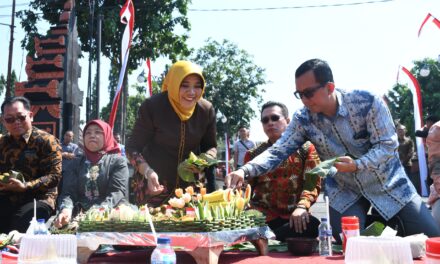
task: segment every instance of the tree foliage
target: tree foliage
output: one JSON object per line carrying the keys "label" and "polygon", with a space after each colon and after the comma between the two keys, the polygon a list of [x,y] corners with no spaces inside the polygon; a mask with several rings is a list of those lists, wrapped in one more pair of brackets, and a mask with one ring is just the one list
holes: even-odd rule
{"label": "tree foliage", "polygon": [[[6,91],[7,83],[7,76],[5,76],[2,74],[1,73],[0,80],[0,95],[4,93]],[[11,94],[14,95],[15,93],[15,84],[18,80],[17,76],[14,69],[13,71],[12,69],[11,76]]]}
{"label": "tree foliage", "polygon": [[[440,100],[440,63],[432,59],[427,58],[421,61],[415,61],[411,73],[415,76],[419,83],[422,97],[423,117],[425,118],[430,115],[435,115],[440,116],[440,108],[438,107]],[[408,134],[414,137],[414,131],[420,128],[414,128],[414,117],[412,96],[413,96],[407,85],[397,84],[387,94],[389,108],[394,119],[407,127]],[[430,73],[428,76],[424,77],[420,75],[420,70],[424,67],[430,67]]]}
{"label": "tree foliage", "polygon": [[190,60],[202,66],[204,75],[206,82],[206,89],[204,97],[208,100],[212,102],[215,108],[228,118],[225,125],[219,119],[217,122],[218,135],[223,135],[226,128],[229,134],[235,133],[241,125],[249,125],[250,121],[255,115],[250,102],[255,102],[260,105],[262,101],[261,93],[265,91],[260,87],[266,83],[265,78],[265,70],[257,65],[253,62],[253,57],[244,50],[239,49],[237,45],[227,40],[223,40],[221,43],[208,38],[206,45],[197,50]]}
{"label": "tree foliage", "polygon": [[[188,36],[184,34],[178,35],[175,29],[189,30],[190,26],[187,16],[189,0],[163,0],[159,1],[149,0],[137,0],[133,1],[135,9],[135,19],[133,41],[130,53],[129,69],[137,67],[139,60],[149,58],[154,59],[165,55],[174,61],[179,54],[189,54],[186,44]],[[120,22],[119,12],[124,1],[114,0],[93,0],[91,1],[76,1],[77,24],[81,50],[88,52],[92,51],[93,58],[96,59],[96,20],[99,14],[103,15],[102,32],[102,54],[110,59],[114,58],[116,63],[120,63],[120,40],[126,25]],[[58,24],[60,15],[63,9],[64,1],[35,0],[30,2],[30,10],[19,11],[17,16],[22,19],[21,24],[27,35],[22,42],[23,47],[29,43],[34,33],[38,35],[37,23],[42,18],[52,25]],[[90,30],[90,15],[94,16],[93,41],[89,42]],[[92,13],[90,3],[95,3],[94,13]]]}

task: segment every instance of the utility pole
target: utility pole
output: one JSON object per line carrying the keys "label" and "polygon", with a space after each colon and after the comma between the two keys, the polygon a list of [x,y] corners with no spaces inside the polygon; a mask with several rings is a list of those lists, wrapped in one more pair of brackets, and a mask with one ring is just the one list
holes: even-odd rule
{"label": "utility pole", "polygon": [[92,99],[92,54],[93,34],[94,10],[95,4],[95,0],[92,0],[90,4],[89,17],[89,45],[90,49],[89,49],[88,80],[87,94],[86,101],[86,122],[90,121],[92,119],[91,115]]}
{"label": "utility pole", "polygon": [[96,100],[95,104],[96,114],[95,119],[99,119],[100,103],[100,65],[101,49],[101,45],[102,25],[103,15],[99,13],[98,17],[97,34],[97,62],[96,83]]}
{"label": "utility pole", "polygon": [[9,49],[8,68],[7,77],[6,94],[6,98],[11,97],[12,93],[12,78],[11,78],[13,50],[14,35],[14,31],[15,11],[16,2],[17,1],[13,0],[12,11],[11,19],[10,32],[10,40]]}

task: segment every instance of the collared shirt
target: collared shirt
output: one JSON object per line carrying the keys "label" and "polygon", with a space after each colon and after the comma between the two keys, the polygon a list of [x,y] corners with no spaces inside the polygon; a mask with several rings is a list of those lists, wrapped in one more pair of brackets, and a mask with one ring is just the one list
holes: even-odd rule
{"label": "collared shirt", "polygon": [[398,151],[399,153],[399,157],[401,161],[402,165],[407,166],[412,166],[412,160],[411,160],[414,154],[414,144],[411,138],[405,136],[403,139],[398,139],[399,145]]}
{"label": "collared shirt", "polygon": [[[316,201],[320,192],[321,186],[321,179],[318,177],[310,186],[314,186],[308,190],[304,188],[306,181],[311,180],[306,178],[305,172],[310,170],[320,163],[320,160],[313,145],[307,142],[298,151],[291,155],[284,161],[273,171],[249,180],[254,193],[251,202],[252,206],[263,212],[266,216],[266,221],[269,222],[277,218],[288,219],[296,206],[300,205],[308,210]],[[244,161],[246,162],[253,159],[271,146],[271,142],[267,141],[246,153]]]}
{"label": "collared shirt", "polygon": [[[74,143],[70,142],[71,143],[66,144],[63,142],[61,143],[62,151],[62,152],[66,152],[75,154],[75,156],[79,156],[81,153],[81,151],[78,145]],[[62,158],[62,167],[63,171],[72,163],[73,159]]]}
{"label": "collared shirt", "polygon": [[397,134],[390,113],[383,100],[366,91],[355,91],[347,92],[337,89],[336,94],[339,107],[335,116],[330,118],[320,113],[312,113],[306,107],[295,113],[290,124],[280,139],[270,148],[245,166],[249,171],[251,176],[260,175],[272,170],[308,140],[314,144],[321,159],[324,160],[349,154],[356,158],[357,171],[352,173],[343,173],[332,170],[326,178],[326,191],[330,199],[330,205],[341,214],[363,196],[368,199],[377,211],[386,219],[390,219],[418,194],[409,180],[399,160]]}
{"label": "collared shirt", "polygon": [[12,193],[0,192],[0,195],[8,195],[12,203],[20,205],[28,202],[32,202],[34,198],[49,204],[54,210],[57,193],[56,188],[61,177],[61,148],[57,139],[52,135],[33,126],[32,130],[21,137],[15,138],[8,134],[0,138],[0,172],[7,172],[11,169],[22,173],[26,182],[27,190],[23,193]]}

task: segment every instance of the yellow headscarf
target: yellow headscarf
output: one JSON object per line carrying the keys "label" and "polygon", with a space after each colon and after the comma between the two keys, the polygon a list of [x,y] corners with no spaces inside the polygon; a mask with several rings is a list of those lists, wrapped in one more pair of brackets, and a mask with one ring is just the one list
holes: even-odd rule
{"label": "yellow headscarf", "polygon": [[172,65],[167,74],[164,80],[162,87],[162,92],[168,91],[168,99],[174,110],[181,120],[181,121],[185,121],[189,119],[192,115],[194,111],[195,106],[191,109],[184,109],[181,107],[179,94],[180,86],[183,80],[188,76],[192,74],[198,75],[202,80],[202,92],[197,100],[198,101],[202,96],[204,92],[205,88],[205,80],[202,74],[202,71],[200,67],[188,61],[178,61]]}

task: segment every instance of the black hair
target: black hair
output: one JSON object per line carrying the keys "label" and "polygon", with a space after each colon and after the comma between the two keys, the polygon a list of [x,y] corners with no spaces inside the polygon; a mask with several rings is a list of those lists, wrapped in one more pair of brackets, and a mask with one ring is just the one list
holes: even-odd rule
{"label": "black hair", "polygon": [[5,99],[1,106],[1,110],[3,114],[5,106],[9,106],[17,102],[22,102],[25,109],[29,111],[30,111],[31,107],[31,103],[30,102],[27,98],[20,96],[18,96],[14,97],[9,97]]}
{"label": "black hair", "polygon": [[311,59],[301,64],[297,69],[295,73],[295,78],[299,78],[301,76],[305,73],[311,70],[313,71],[316,81],[321,84],[324,85],[328,82],[334,82],[332,72],[330,67],[326,61],[319,59]]}
{"label": "black hair", "polygon": [[429,115],[426,119],[426,121],[432,121],[430,122],[435,123],[439,121],[439,120],[438,116],[434,115]]}
{"label": "black hair", "polygon": [[264,110],[265,109],[271,107],[276,106],[280,107],[282,111],[282,116],[283,114],[284,118],[288,118],[289,114],[288,110],[285,104],[278,102],[273,101],[269,101],[262,105],[260,116],[261,116]]}

